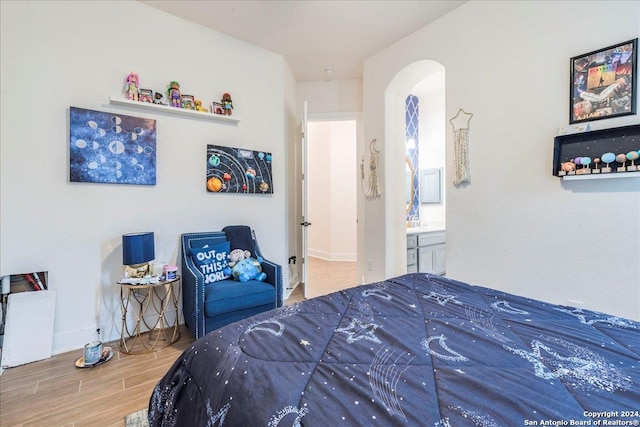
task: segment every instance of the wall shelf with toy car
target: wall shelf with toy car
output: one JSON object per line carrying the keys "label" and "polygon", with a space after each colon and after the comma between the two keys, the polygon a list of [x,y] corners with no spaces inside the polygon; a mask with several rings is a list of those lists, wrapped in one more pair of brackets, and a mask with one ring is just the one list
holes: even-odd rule
{"label": "wall shelf with toy car", "polygon": [[153,110],[157,112],[161,112],[178,115],[187,116],[194,118],[198,118],[232,124],[238,124],[241,120],[236,117],[193,110],[162,105],[146,102],[135,101],[116,97],[110,97],[109,99],[111,104],[127,106],[143,109]]}
{"label": "wall shelf with toy car", "polygon": [[557,136],[554,140],[554,150],[553,175],[566,180],[574,180],[640,177],[640,124]]}

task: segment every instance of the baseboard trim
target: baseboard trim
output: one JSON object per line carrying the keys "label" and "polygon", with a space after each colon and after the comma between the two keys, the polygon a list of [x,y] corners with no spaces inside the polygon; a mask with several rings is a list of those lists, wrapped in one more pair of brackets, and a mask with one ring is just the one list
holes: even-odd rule
{"label": "baseboard trim", "polygon": [[309,249],[308,252],[308,256],[321,259],[327,261],[357,262],[357,255],[352,253],[331,253]]}
{"label": "baseboard trim", "polygon": [[[88,342],[97,339],[105,343],[117,341],[121,338],[121,313],[114,312],[110,315],[114,317],[114,321],[97,326],[101,331],[100,336],[96,336],[96,327],[84,327],[57,334],[53,336],[53,346],[52,355],[56,355],[81,349]],[[159,315],[146,312],[145,319],[148,325],[155,325]],[[172,308],[167,308],[165,314],[169,321],[173,321],[176,314],[176,310]],[[178,316],[178,324],[183,326],[184,322],[181,302],[179,302]],[[127,325],[133,330],[134,321],[132,311],[129,311],[127,319]],[[143,323],[141,332],[149,332]],[[79,337],[83,337],[81,342],[77,342]],[[115,317],[117,314],[120,318]]]}
{"label": "baseboard trim", "polygon": [[300,283],[299,284],[298,275],[297,273],[291,277],[290,276],[289,282],[287,288],[283,290],[283,299],[286,300]]}

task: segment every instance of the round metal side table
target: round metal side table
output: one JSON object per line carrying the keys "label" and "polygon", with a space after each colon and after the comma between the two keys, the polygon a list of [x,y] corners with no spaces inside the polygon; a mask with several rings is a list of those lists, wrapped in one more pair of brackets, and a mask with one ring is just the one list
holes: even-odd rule
{"label": "round metal side table", "polygon": [[[122,318],[121,336],[119,346],[122,353],[132,354],[149,352],[173,344],[180,337],[179,324],[179,310],[178,306],[181,289],[179,275],[175,279],[167,280],[154,284],[139,284],[119,283],[121,292]],[[133,317],[135,324],[134,328],[129,328],[128,317]]]}

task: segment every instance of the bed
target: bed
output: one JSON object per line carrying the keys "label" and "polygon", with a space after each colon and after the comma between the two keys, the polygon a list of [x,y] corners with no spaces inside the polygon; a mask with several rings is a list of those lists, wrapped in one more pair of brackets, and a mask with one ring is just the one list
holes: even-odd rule
{"label": "bed", "polygon": [[550,304],[433,275],[417,273],[352,288],[266,312],[213,331],[194,342],[178,359],[153,390],[147,415],[151,426],[443,426],[610,425],[637,425],[640,418],[640,322],[596,312]]}

